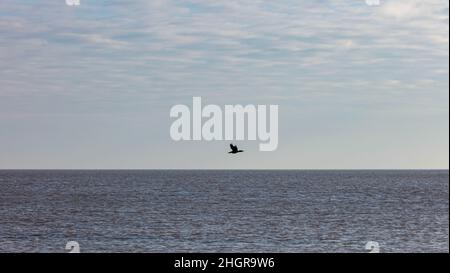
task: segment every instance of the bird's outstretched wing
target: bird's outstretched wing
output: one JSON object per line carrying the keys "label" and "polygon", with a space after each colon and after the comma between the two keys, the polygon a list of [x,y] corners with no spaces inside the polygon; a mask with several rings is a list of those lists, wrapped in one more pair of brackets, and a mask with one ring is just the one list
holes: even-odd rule
{"label": "bird's outstretched wing", "polygon": [[230,147],[233,152],[236,152],[238,149],[236,145],[230,144]]}

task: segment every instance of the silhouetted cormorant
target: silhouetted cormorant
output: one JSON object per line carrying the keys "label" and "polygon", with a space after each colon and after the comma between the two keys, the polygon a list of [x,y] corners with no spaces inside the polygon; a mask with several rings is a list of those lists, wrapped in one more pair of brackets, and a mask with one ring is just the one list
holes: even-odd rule
{"label": "silhouetted cormorant", "polygon": [[236,145],[230,144],[231,151],[228,153],[233,154],[235,154],[241,152],[245,152],[242,150],[238,150],[238,147]]}

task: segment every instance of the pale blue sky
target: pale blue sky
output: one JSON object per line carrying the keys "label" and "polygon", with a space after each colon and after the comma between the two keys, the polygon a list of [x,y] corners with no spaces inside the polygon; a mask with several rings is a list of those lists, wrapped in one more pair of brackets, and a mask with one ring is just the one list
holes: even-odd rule
{"label": "pale blue sky", "polygon": [[[112,1],[82,0],[80,7],[68,7],[63,0],[1,0],[0,5],[0,168],[291,168],[312,169],[343,168],[449,168],[449,4],[447,0],[381,0],[381,6],[368,6],[364,0],[269,1],[249,0],[194,0],[188,1],[142,0]],[[193,96],[201,96],[204,102],[214,104],[279,104],[279,146],[276,152],[258,152],[258,141],[237,143],[247,152],[233,157],[226,154],[229,142],[173,142],[170,137],[170,107],[175,104],[190,104]]]}

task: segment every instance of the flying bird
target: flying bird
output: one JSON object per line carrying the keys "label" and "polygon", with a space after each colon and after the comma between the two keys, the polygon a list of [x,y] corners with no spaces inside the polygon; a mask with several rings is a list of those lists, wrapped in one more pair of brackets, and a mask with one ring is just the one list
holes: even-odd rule
{"label": "flying bird", "polygon": [[245,152],[242,150],[238,150],[238,147],[236,145],[230,144],[231,151],[228,153],[233,154],[234,154],[242,152]]}

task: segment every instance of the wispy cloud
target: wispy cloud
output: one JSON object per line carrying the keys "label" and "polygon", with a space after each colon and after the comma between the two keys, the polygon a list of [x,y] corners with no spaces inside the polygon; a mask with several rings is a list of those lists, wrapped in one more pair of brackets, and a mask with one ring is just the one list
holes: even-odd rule
{"label": "wispy cloud", "polygon": [[59,36],[66,38],[71,38],[77,40],[78,44],[80,42],[85,42],[93,44],[98,44],[107,47],[118,48],[122,48],[126,46],[127,42],[114,39],[110,38],[110,37],[99,34],[91,33],[92,34],[78,33],[60,33]]}

